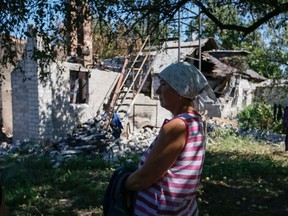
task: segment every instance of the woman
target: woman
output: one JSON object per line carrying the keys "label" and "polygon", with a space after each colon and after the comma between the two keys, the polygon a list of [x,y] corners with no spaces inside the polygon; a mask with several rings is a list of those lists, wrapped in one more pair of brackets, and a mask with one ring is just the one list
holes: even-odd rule
{"label": "woman", "polygon": [[134,209],[134,215],[198,215],[198,209],[196,199],[196,194],[204,161],[205,147],[204,125],[200,115],[193,106],[193,102],[197,97],[200,92],[208,83],[204,76],[192,65],[186,62],[180,62],[170,65],[159,74],[160,81],[160,85],[157,91],[160,100],[161,106],[170,111],[174,117],[169,121],[165,121],[157,137],[141,158],[137,170],[128,177],[125,183],[126,190],[132,191],[136,191],[136,199]]}

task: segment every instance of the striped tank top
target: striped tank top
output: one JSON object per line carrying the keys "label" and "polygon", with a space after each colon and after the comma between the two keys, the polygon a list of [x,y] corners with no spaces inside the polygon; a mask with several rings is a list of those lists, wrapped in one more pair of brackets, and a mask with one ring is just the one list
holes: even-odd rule
{"label": "striped tank top", "polygon": [[[137,192],[134,210],[134,215],[140,216],[157,215],[175,215],[179,216],[198,215],[198,210],[196,198],[197,187],[199,183],[203,165],[205,153],[205,144],[204,125],[201,116],[193,112],[180,114],[174,117],[182,119],[185,123],[188,131],[185,146],[174,164],[170,167],[165,175],[156,183],[147,189],[142,191]],[[138,166],[141,167],[144,163],[155,143],[156,138],[145,152],[140,159]]]}

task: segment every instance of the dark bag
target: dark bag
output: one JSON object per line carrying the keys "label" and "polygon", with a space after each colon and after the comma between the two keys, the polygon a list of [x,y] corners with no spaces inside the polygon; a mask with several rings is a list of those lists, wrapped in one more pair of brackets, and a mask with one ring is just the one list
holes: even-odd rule
{"label": "dark bag", "polygon": [[125,182],[128,177],[135,169],[125,167],[121,167],[117,169],[116,169],[113,174],[109,182],[107,189],[106,189],[103,201],[103,215],[106,216],[128,216],[133,215],[133,210],[134,206],[133,205],[129,206],[127,206],[127,199],[130,199],[130,203],[134,204],[134,199],[135,197],[133,192],[126,191],[124,186]]}

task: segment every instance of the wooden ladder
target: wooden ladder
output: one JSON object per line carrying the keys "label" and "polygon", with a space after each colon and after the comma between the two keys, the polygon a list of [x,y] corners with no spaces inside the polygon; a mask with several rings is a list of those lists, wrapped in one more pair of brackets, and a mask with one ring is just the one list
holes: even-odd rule
{"label": "wooden ladder", "polygon": [[[137,97],[142,89],[150,73],[151,69],[151,65],[148,65],[148,69],[144,70],[144,67],[146,63],[147,65],[147,61],[150,56],[150,52],[148,52],[144,54],[142,54],[142,52],[149,38],[149,35],[145,40],[141,48],[137,54],[131,65],[127,71],[125,78],[122,83],[120,92],[115,111],[119,116],[123,124],[124,124],[127,119],[132,108],[135,102]],[[141,65],[136,67],[137,63]]]}
{"label": "wooden ladder", "polygon": [[[145,64],[149,55],[149,54],[144,55],[144,59],[142,60],[141,65],[138,69],[135,66],[142,56],[142,52],[148,41],[150,37],[148,36],[147,36],[131,65],[128,69],[126,69],[129,63],[130,58],[130,52],[125,59],[121,73],[118,79],[118,82],[111,100],[110,106],[107,112],[106,122],[105,123],[104,128],[108,128],[109,125],[115,112],[119,112],[125,103],[126,99],[128,98],[129,92],[133,94],[134,96],[135,88],[135,84],[140,75],[143,74],[143,67]],[[131,79],[132,76],[132,82],[128,83]],[[133,73],[136,71],[136,74]]]}

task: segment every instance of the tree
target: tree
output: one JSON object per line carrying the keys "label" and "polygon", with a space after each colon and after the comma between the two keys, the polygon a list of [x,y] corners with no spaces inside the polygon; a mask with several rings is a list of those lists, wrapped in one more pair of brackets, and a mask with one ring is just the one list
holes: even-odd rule
{"label": "tree", "polygon": [[[39,59],[48,58],[50,62],[54,58],[49,58],[52,54],[49,44],[59,44],[66,46],[70,43],[67,36],[71,30],[81,23],[82,20],[90,16],[99,23],[113,28],[102,28],[115,32],[118,23],[121,22],[124,26],[121,28],[126,30],[122,33],[128,38],[131,36],[141,38],[146,34],[154,34],[155,39],[160,34],[175,17],[179,9],[189,5],[189,8],[194,7],[199,7],[201,14],[205,15],[220,31],[235,32],[241,33],[242,39],[248,36],[265,25],[281,29],[286,29],[281,32],[287,35],[287,20],[288,4],[287,0],[212,0],[143,0],[135,1],[95,0],[56,0],[52,1],[40,0],[12,0],[8,1],[0,0],[0,35],[1,51],[6,50],[2,54],[1,65],[5,65],[9,63],[16,64],[14,47],[15,43],[10,37],[25,38],[27,35],[27,23],[35,25],[35,33],[40,34],[45,37],[46,46],[47,52],[43,53],[35,52],[34,59]],[[220,12],[228,6],[232,8],[231,12],[236,13],[241,22],[235,23],[233,19],[222,17]],[[77,19],[68,16],[71,11],[77,14]],[[141,27],[145,22],[148,27],[145,32]],[[71,8],[71,1],[77,6]],[[90,5],[88,11],[86,5]],[[198,15],[194,17],[197,19]]]}
{"label": "tree", "polygon": [[[212,37],[216,38],[222,49],[236,49],[240,50],[242,49],[251,52],[247,59],[248,59],[249,67],[253,69],[266,77],[273,78],[287,77],[287,64],[288,60],[287,49],[287,37],[288,31],[287,26],[275,26],[275,23],[282,23],[282,17],[276,17],[262,27],[249,34],[244,37],[239,31],[233,30],[221,30],[218,26],[214,25],[212,20],[207,17],[203,17],[201,27],[202,37]],[[244,25],[243,17],[239,16],[238,9],[230,5],[227,5],[220,8],[218,6],[211,4],[211,8],[214,12],[214,16],[218,18],[220,22],[234,23],[236,26]],[[196,25],[195,21],[191,23],[192,27]]]}

